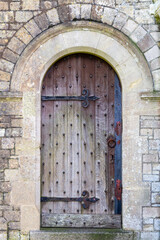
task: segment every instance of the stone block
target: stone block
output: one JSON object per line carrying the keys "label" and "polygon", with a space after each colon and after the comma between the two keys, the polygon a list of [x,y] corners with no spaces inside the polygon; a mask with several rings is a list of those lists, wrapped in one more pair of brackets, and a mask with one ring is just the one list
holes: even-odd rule
{"label": "stone block", "polygon": [[154,228],[157,232],[158,231],[160,230],[160,218],[156,218],[158,219],[154,219]]}
{"label": "stone block", "polygon": [[150,182],[159,181],[159,175],[155,175],[151,174],[149,175],[143,175],[143,181]]}
{"label": "stone block", "polygon": [[14,22],[14,12],[12,11],[1,11],[0,14],[0,22],[4,23],[5,22]]}
{"label": "stone block", "polygon": [[18,221],[16,222],[20,221],[20,212],[18,211],[5,211],[4,214],[4,218],[8,221]]}
{"label": "stone block", "polygon": [[33,13],[30,11],[16,11],[15,18],[16,21],[21,23],[22,22],[26,22],[32,18],[33,17]]}
{"label": "stone block", "polygon": [[141,232],[141,240],[159,240],[159,233],[157,232]]}
{"label": "stone block", "polygon": [[20,232],[19,231],[11,230],[9,232],[9,236],[8,240],[20,240]]}
{"label": "stone block", "polygon": [[21,4],[20,6],[20,2],[11,2],[10,5],[10,9],[14,11],[20,10]]}
{"label": "stone block", "polygon": [[146,52],[144,53],[146,54],[144,54],[146,58],[148,61],[149,62],[159,57],[160,55],[160,51],[157,45],[154,46]]}
{"label": "stone block", "polygon": [[[91,11],[91,18],[92,20],[101,21],[101,18],[103,22],[104,15],[103,17],[104,7],[97,5],[93,5]],[[105,13],[104,12],[105,16],[106,17],[107,17]]]}
{"label": "stone block", "polygon": [[57,9],[53,8],[51,10],[47,11],[47,16],[49,20],[49,24],[51,24],[55,25],[59,23],[59,18],[58,14]]}
{"label": "stone block", "polygon": [[158,120],[143,120],[141,123],[141,128],[160,128],[160,121]]}
{"label": "stone block", "polygon": [[159,207],[144,207],[143,210],[143,217],[146,218],[156,218],[160,217],[160,214]]}
{"label": "stone block", "polygon": [[0,23],[0,29],[7,30],[9,28],[9,24],[7,23]]}
{"label": "stone block", "polygon": [[160,68],[160,57],[155,59],[151,62],[151,70],[155,70]]}
{"label": "stone block", "polygon": [[159,204],[160,202],[160,193],[152,193],[151,199],[151,203],[155,204]]}
{"label": "stone block", "polygon": [[154,231],[153,225],[150,225],[148,224],[143,226],[143,231]]}
{"label": "stone block", "polygon": [[21,137],[22,135],[22,128],[7,128],[6,131],[6,136],[9,137]]}
{"label": "stone block", "polygon": [[[1,102],[0,107],[0,114],[1,116],[8,115],[21,115],[22,113],[22,105],[21,101],[17,100],[16,102],[16,100],[13,102]],[[1,123],[0,126],[1,127],[2,127]]]}
{"label": "stone block", "polygon": [[152,71],[154,82],[155,86],[155,90],[156,89],[160,91],[160,69]]}
{"label": "stone block", "polygon": [[149,149],[154,150],[160,150],[160,140],[149,140]]}
{"label": "stone block", "polygon": [[25,23],[25,29],[26,27],[27,31],[29,31],[32,36],[35,37],[39,34],[41,33],[41,31],[37,24],[36,24],[34,20],[30,20],[26,25]]}
{"label": "stone block", "polygon": [[92,5],[90,4],[84,4],[86,5],[81,5],[81,19],[90,19],[91,17],[91,9]]}
{"label": "stone block", "polygon": [[154,24],[155,20],[154,22],[154,17],[152,16],[151,15],[149,11],[149,8],[145,9],[135,10],[135,19],[138,23],[143,24]]}
{"label": "stone block", "polygon": [[39,10],[39,8],[40,0],[23,0],[22,3],[22,9],[25,10]]}
{"label": "stone block", "polygon": [[160,192],[160,183],[158,182],[153,182],[152,185],[152,191],[155,192]]}
{"label": "stone block", "polygon": [[95,4],[106,6],[111,7],[115,7],[115,1],[113,0],[95,0]]}
{"label": "stone block", "polygon": [[11,119],[11,126],[14,127],[22,127],[22,120],[24,119],[20,118],[13,118],[15,119]]}
{"label": "stone block", "polygon": [[2,38],[6,39],[4,38],[10,38],[14,35],[15,31],[11,30],[0,30],[0,38],[4,39]]}
{"label": "stone block", "polygon": [[9,43],[8,46],[8,48],[14,51],[15,53],[20,54],[21,54],[21,53],[24,49],[26,45],[17,38],[15,37],[13,37]]}
{"label": "stone block", "polygon": [[137,43],[144,38],[147,33],[147,31],[145,29],[140,26],[138,26],[133,32],[130,36],[132,40],[136,43]]}
{"label": "stone block", "polygon": [[10,49],[6,48],[3,53],[3,58],[7,60],[13,62],[11,63],[16,63],[19,57],[19,55],[11,51]]}
{"label": "stone block", "polygon": [[4,193],[4,198],[3,196],[4,200],[3,198],[3,204],[6,205],[10,205],[10,195],[11,197],[10,193],[11,192],[7,193]]}
{"label": "stone block", "polygon": [[13,158],[10,158],[9,161],[9,168],[11,169],[15,169],[19,168],[19,163],[18,159],[14,158],[16,159]]}
{"label": "stone block", "polygon": [[151,174],[152,168],[151,164],[149,163],[144,163],[143,166],[143,174]]}
{"label": "stone block", "polygon": [[15,142],[14,138],[3,138],[2,141],[2,149],[13,149],[14,148],[14,144]]}
{"label": "stone block", "polygon": [[141,136],[145,136],[152,137],[153,135],[153,130],[151,129],[142,129],[141,128],[140,133]]}
{"label": "stone block", "polygon": [[1,217],[0,218],[0,229],[1,231],[6,230],[7,230],[7,222],[5,218]]}
{"label": "stone block", "polygon": [[42,14],[38,16],[34,18],[36,19],[34,19],[40,29],[43,31],[47,29],[49,25],[49,22],[47,17],[45,13]]}
{"label": "stone block", "polygon": [[126,16],[131,16],[129,17],[134,18],[134,6],[130,5],[125,5],[127,4],[123,5],[123,3],[119,8],[120,11],[126,14],[128,15]]}
{"label": "stone block", "polygon": [[102,22],[104,23],[108,23],[106,24],[112,25],[112,24],[117,13],[117,10],[110,8],[105,7],[104,10],[104,11],[102,18]]}
{"label": "stone block", "polygon": [[160,171],[160,163],[154,163],[153,165],[152,163],[153,171]]}
{"label": "stone block", "polygon": [[153,226],[153,218],[147,218],[143,220],[143,224],[150,225],[152,224]]}
{"label": "stone block", "polygon": [[30,240],[29,234],[25,235],[27,234],[21,234],[21,240]]}
{"label": "stone block", "polygon": [[144,52],[153,47],[155,43],[151,36],[147,33],[138,43],[137,41],[137,44],[140,48],[142,51],[143,52]]}
{"label": "stone block", "polygon": [[72,5],[69,5],[70,19],[71,20],[80,19],[81,16],[80,11],[80,4],[76,4]]}
{"label": "stone block", "polygon": [[134,20],[129,19],[128,20],[124,26],[123,25],[122,32],[125,33],[126,35],[130,35],[138,26],[138,24],[133,21]]}
{"label": "stone block", "polygon": [[4,71],[1,71],[0,69],[0,80],[3,81],[10,81],[11,75],[11,74]]}
{"label": "stone block", "polygon": [[160,32],[151,32],[151,34],[154,40],[158,42],[159,40],[160,42]]}
{"label": "stone block", "polygon": [[0,185],[0,191],[3,192],[10,192],[11,190],[11,186],[10,182],[1,182]]}
{"label": "stone block", "polygon": [[20,230],[20,222],[9,222],[9,229],[12,230]]}
{"label": "stone block", "polygon": [[0,45],[4,46],[7,45],[8,41],[8,39],[2,39],[1,37],[0,41]]}
{"label": "stone block", "polygon": [[10,155],[10,150],[0,150],[0,157],[9,157]]}
{"label": "stone block", "polygon": [[0,81],[0,92],[3,92],[1,91],[5,92],[9,91],[10,83],[11,82],[6,82]]}
{"label": "stone block", "polygon": [[[4,170],[5,168],[8,168],[8,165],[9,163],[8,163],[8,159],[2,159],[2,156],[0,160],[0,170]],[[0,150],[0,152],[5,150]],[[9,157],[9,156],[5,156],[5,157]],[[7,150],[8,151],[8,150]],[[9,152],[10,153],[10,152]],[[9,155],[10,155],[10,154]]]}
{"label": "stone block", "polygon": [[58,7],[58,11],[59,17],[61,22],[66,22],[70,20],[70,18],[69,7],[64,5],[65,6]]}
{"label": "stone block", "polygon": [[33,38],[28,32],[25,28],[21,28],[16,34],[17,39],[18,38],[27,45]]}
{"label": "stone block", "polygon": [[2,59],[0,59],[0,69],[3,71],[12,73],[14,66],[14,64],[6,60]]}
{"label": "stone block", "polygon": [[8,10],[9,9],[8,2],[6,2],[0,1],[0,11],[3,10],[1,11],[5,10]]}
{"label": "stone block", "polygon": [[122,29],[122,28],[125,24],[128,18],[128,16],[126,14],[122,13],[118,13],[114,21],[113,26],[114,27],[120,30]]}
{"label": "stone block", "polygon": [[0,137],[4,137],[5,133],[5,129],[1,128],[0,129]]}

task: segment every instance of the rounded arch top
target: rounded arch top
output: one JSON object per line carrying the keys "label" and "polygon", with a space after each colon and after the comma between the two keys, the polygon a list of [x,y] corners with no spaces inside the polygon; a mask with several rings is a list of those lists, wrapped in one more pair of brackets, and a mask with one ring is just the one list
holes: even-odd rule
{"label": "rounded arch top", "polygon": [[[32,46],[34,42],[38,42],[38,39],[42,39],[44,35],[48,38],[49,32],[54,32],[54,30],[50,31],[52,28],[59,27],[59,32],[63,29],[59,26],[64,25],[67,32],[71,27],[76,28],[80,20],[86,21],[83,25],[84,28],[89,29],[93,28],[94,25],[98,25],[96,31],[101,31],[110,35],[114,36],[119,35],[116,40],[120,41],[132,44],[132,48],[137,48],[136,52],[141,52],[141,54],[144,58],[143,62],[145,62],[151,68],[151,62],[160,55],[158,46],[155,41],[149,33],[139,24],[124,13],[114,8],[114,6],[103,6],[103,12],[97,10],[100,6],[97,4],[92,5],[90,4],[77,4],[73,3],[71,4],[63,5],[59,4],[58,8],[53,8],[34,17],[21,27],[15,34],[7,45],[2,57],[6,60],[6,53],[11,50],[16,54],[16,58],[10,53],[10,59],[8,58],[11,62],[16,64],[19,55],[21,55],[25,48]],[[151,72],[153,85],[155,90],[160,90],[160,83],[156,81],[156,74]],[[101,25],[95,22],[99,22],[103,23],[103,26],[99,27]],[[63,14],[66,10],[68,14]],[[78,19],[78,23],[74,21]]]}

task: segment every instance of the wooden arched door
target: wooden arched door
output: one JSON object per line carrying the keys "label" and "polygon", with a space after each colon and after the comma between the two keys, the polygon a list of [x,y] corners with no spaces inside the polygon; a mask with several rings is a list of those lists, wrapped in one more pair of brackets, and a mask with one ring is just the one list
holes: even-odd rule
{"label": "wooden arched door", "polygon": [[42,163],[41,170],[41,200],[42,216],[41,227],[88,227],[121,228],[121,122],[121,87],[117,75],[111,66],[103,60],[91,55],[81,53],[67,56],[55,63],[47,72],[44,79],[42,89],[42,135],[41,158]]}

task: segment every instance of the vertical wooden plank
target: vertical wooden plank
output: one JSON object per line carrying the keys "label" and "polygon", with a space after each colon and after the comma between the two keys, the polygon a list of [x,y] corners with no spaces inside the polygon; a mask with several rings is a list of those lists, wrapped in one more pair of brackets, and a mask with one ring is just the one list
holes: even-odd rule
{"label": "vertical wooden plank", "polygon": [[[116,138],[115,157],[115,188],[116,186],[116,180],[119,179],[122,181],[122,169],[121,171],[122,165],[122,104],[121,100],[122,98],[121,87],[120,82],[117,75],[115,74],[115,112],[115,133]],[[122,203],[121,200],[117,200],[115,197],[115,214],[121,214]]]}
{"label": "vertical wooden plank", "polygon": [[[108,78],[109,83],[108,88],[108,137],[113,136],[114,136],[114,96],[115,78],[115,74],[114,70],[110,67],[108,71]],[[108,147],[108,162],[109,166],[108,171],[108,184],[109,188],[108,192],[109,200],[109,214],[114,214],[114,200],[115,202],[114,194],[115,196],[114,189],[114,170],[115,149],[113,148]]]}

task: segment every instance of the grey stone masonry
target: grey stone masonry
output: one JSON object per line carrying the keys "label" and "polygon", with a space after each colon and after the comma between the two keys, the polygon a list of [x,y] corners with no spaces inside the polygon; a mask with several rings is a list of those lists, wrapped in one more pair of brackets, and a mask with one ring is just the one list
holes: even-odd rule
{"label": "grey stone masonry", "polygon": [[140,121],[140,135],[142,136],[146,136],[146,138],[148,142],[148,153],[143,154],[142,159],[143,177],[143,181],[149,183],[151,188],[150,205],[149,207],[145,206],[143,208],[143,231],[141,235],[141,239],[159,239],[160,221],[160,153],[160,116],[141,116]]}

